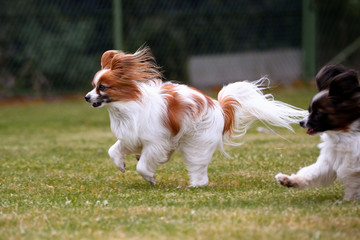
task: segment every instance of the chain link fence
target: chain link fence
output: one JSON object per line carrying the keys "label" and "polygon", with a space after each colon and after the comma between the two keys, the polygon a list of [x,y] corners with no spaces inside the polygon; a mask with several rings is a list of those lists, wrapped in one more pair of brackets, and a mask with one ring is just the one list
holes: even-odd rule
{"label": "chain link fence", "polygon": [[[274,0],[200,0],[196,1],[188,0],[122,0],[121,9],[123,50],[131,53],[145,43],[150,46],[158,62],[162,66],[167,79],[191,83],[192,81],[189,71],[191,56],[211,56],[247,53],[258,53],[274,50],[292,49],[301,50],[302,28],[302,1]],[[104,51],[114,48],[113,31],[113,1],[91,0],[1,0],[0,7],[0,96],[10,96],[16,94],[41,94],[51,92],[79,92],[89,88],[93,75],[100,67],[100,57]],[[316,67],[319,68],[360,37],[360,0],[314,0],[312,6],[316,10],[317,18]],[[356,48],[342,60],[346,65],[360,69],[360,50]],[[290,60],[286,59],[275,63],[278,69],[286,68],[286,63]]]}

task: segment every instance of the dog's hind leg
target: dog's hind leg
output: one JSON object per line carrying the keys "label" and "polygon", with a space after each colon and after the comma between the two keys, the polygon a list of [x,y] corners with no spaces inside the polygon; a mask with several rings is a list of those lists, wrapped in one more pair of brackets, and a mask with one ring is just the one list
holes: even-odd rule
{"label": "dog's hind leg", "polygon": [[108,152],[108,153],[110,157],[113,161],[115,165],[118,169],[124,173],[125,173],[126,170],[125,157],[123,153],[120,141],[118,140],[115,144],[111,146]]}
{"label": "dog's hind leg", "polygon": [[154,185],[155,185],[155,172],[158,167],[163,163],[167,162],[169,157],[169,151],[167,151],[161,146],[152,145],[148,146],[144,146],[142,152],[136,167],[137,172],[147,181]]}
{"label": "dog's hind leg", "polygon": [[190,178],[190,182],[189,187],[200,187],[208,185],[209,180],[207,174],[208,164],[199,164],[191,163],[187,162],[187,170],[188,168]]}
{"label": "dog's hind leg", "polygon": [[354,172],[344,177],[343,176],[339,176],[339,177],[341,181],[344,185],[345,189],[345,194],[343,200],[347,201],[350,200],[356,200],[360,201],[360,172]]}
{"label": "dog's hind leg", "polygon": [[199,187],[208,185],[209,180],[207,174],[208,166],[211,160],[212,156],[216,149],[216,145],[200,146],[188,144],[180,150],[182,151],[185,158],[187,169],[189,173],[190,179],[190,187]]}

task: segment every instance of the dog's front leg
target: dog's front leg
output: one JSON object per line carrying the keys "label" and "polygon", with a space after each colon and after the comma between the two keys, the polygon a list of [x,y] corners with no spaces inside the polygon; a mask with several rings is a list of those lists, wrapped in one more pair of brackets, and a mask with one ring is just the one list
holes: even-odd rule
{"label": "dog's front leg", "polygon": [[108,153],[110,157],[113,161],[115,165],[118,169],[124,173],[125,173],[126,170],[125,157],[123,153],[121,145],[119,139],[115,144],[111,146],[108,152]]}
{"label": "dog's front leg", "polygon": [[321,154],[316,163],[301,169],[295,174],[293,174],[290,176],[280,173],[275,176],[276,180],[283,186],[288,187],[292,187],[302,189],[309,187],[326,186],[330,185],[336,178],[336,172],[332,168],[329,163]]}

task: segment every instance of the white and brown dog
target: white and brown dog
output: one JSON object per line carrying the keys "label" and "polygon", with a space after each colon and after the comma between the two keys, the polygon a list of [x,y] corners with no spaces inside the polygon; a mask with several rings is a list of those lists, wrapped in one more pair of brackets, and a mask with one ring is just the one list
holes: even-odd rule
{"label": "white and brown dog", "polygon": [[344,184],[345,188],[344,200],[360,200],[360,89],[357,72],[353,70],[349,70],[341,66],[333,65],[329,65],[320,70],[316,77],[317,87],[319,91],[313,98],[310,104],[308,117],[300,122],[301,127],[308,129],[307,133],[311,135],[322,133],[321,137],[322,143],[318,146],[321,150],[316,163],[301,169],[295,174],[290,176],[280,173],[276,175],[277,181],[283,186],[303,189],[309,187],[324,186],[328,186],[337,178]]}
{"label": "white and brown dog", "polygon": [[96,73],[92,83],[94,88],[85,97],[86,101],[91,103],[93,107],[107,106],[110,115],[111,129],[118,140],[109,150],[109,154],[117,168],[125,173],[125,154],[135,154],[140,156],[136,169],[144,179],[155,185],[155,170],[162,164],[167,162],[175,150],[181,151],[184,156],[190,178],[190,186],[203,186],[208,184],[207,169],[213,154],[217,148],[223,149],[223,139],[228,140],[232,137],[239,137],[243,135],[254,120],[258,119],[275,126],[285,127],[291,129],[290,124],[295,123],[305,116],[306,112],[279,101],[275,101],[270,94],[264,95],[259,86],[263,84],[264,79],[255,83],[243,82],[238,82],[225,86],[219,93],[217,101],[205,95],[198,90],[185,85],[162,81],[163,77],[149,49],[145,47],[132,54],[126,54],[122,52],[111,50],[104,53],[101,60],[102,70]]}

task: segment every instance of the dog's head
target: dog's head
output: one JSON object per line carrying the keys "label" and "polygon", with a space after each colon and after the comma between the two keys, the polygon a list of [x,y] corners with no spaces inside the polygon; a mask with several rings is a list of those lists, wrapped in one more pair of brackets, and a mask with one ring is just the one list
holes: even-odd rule
{"label": "dog's head", "polygon": [[[300,122],[301,127],[308,129],[307,133],[310,135],[323,132],[330,130],[341,131],[350,131],[352,123],[353,123],[360,118],[360,89],[357,72],[356,71],[339,66],[327,66],[320,70],[316,77],[316,83],[319,91],[313,98],[310,104],[308,117]],[[355,129],[359,131],[360,129]]]}
{"label": "dog's head", "polygon": [[[356,71],[339,66],[326,66],[320,70],[316,77],[316,82],[319,92],[312,98],[309,108],[309,116],[300,122],[301,127],[308,129],[307,133],[311,135],[331,130],[340,131],[349,131],[353,123],[360,118],[360,89],[357,72]],[[355,129],[359,131],[360,129]]]}
{"label": "dog's head", "polygon": [[91,103],[93,107],[101,107],[109,103],[119,101],[134,101],[140,98],[141,94],[138,84],[140,82],[152,81],[163,78],[158,66],[148,47],[141,48],[133,54],[126,54],[120,51],[111,50],[107,51],[102,55],[101,64],[102,69],[96,73],[92,82],[93,90],[86,94],[85,99],[87,102]]}

